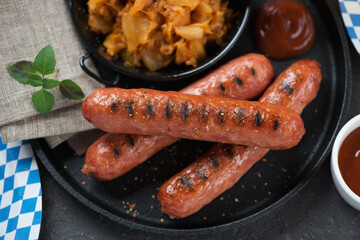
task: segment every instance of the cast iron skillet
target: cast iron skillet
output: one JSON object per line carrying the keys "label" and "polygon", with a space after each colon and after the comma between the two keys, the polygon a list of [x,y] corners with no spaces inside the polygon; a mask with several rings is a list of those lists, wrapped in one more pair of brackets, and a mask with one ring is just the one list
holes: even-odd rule
{"label": "cast iron skillet", "polygon": [[[173,81],[193,76],[209,68],[219,61],[234,45],[243,31],[249,16],[250,6],[251,0],[230,1],[229,7],[237,13],[231,24],[231,27],[224,40],[223,44],[209,47],[206,49],[207,55],[206,59],[201,60],[196,68],[182,64],[182,65],[171,64],[167,67],[154,72],[149,71],[145,68],[131,68],[124,66],[123,62],[121,58],[111,58],[109,55],[106,59],[100,52],[103,51],[102,43],[105,37],[92,32],[88,26],[88,15],[87,0],[67,0],[73,19],[75,26],[89,53],[84,55],[80,60],[81,66],[85,72],[99,81],[103,82],[103,79],[98,77],[87,68],[84,62],[89,56],[93,56],[97,61],[112,70],[118,73],[115,78],[111,80],[114,85],[121,79],[122,75],[133,77],[138,79],[154,81]],[[109,80],[104,83],[109,85]]]}
{"label": "cast iron skillet", "polygon": [[[156,198],[159,187],[169,178],[193,161],[210,147],[211,143],[183,140],[163,150],[144,163],[118,179],[108,182],[100,182],[92,178],[88,178],[79,172],[84,162],[84,156],[75,156],[69,146],[65,143],[55,149],[51,150],[43,139],[32,140],[31,144],[39,160],[62,187],[85,205],[104,216],[130,228],[160,233],[177,234],[200,234],[229,229],[254,220],[258,217],[271,213],[276,208],[296,194],[309,180],[324,161],[329,151],[339,127],[343,125],[349,105],[351,85],[351,70],[348,46],[342,22],[328,1],[318,0],[303,0],[314,16],[317,27],[317,33],[314,46],[309,52],[298,58],[285,61],[271,61],[277,75],[292,63],[299,59],[310,58],[318,60],[321,64],[323,79],[317,98],[305,109],[302,115],[306,129],[306,134],[298,146],[289,150],[268,152],[264,159],[255,164],[240,180],[237,184],[192,216],[179,220],[171,219],[160,211],[160,205]],[[219,64],[249,52],[258,52],[253,42],[251,25],[247,25],[243,36],[235,45],[230,53]],[[174,84],[184,82],[177,81],[170,84],[150,83],[156,88],[177,90],[183,86]],[[133,87],[140,83],[131,78],[126,78],[127,87]],[[100,75],[111,78],[112,72],[100,67]],[[258,8],[264,0],[256,0],[254,4],[254,9]],[[253,22],[253,12],[249,22]],[[195,81],[191,77],[188,81]]]}

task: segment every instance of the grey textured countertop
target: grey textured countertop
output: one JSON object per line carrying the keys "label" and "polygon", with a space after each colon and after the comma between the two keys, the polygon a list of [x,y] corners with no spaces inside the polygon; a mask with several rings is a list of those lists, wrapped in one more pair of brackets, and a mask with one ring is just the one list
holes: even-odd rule
{"label": "grey textured countertop", "polygon": [[[169,239],[173,240],[187,238],[188,240],[195,239],[360,239],[360,212],[355,210],[345,203],[337,192],[333,183],[330,170],[330,155],[309,183],[292,198],[281,206],[270,213],[250,223],[242,224],[237,228],[223,232],[214,233],[210,235],[194,236],[190,235],[184,236],[169,236],[132,230],[106,219],[84,206],[70,195],[59,185],[39,163],[43,194],[43,212],[40,239],[118,239]],[[352,64],[352,89],[351,106],[347,118],[347,120],[360,113],[360,96],[356,93],[360,92],[360,57],[349,42]],[[333,5],[337,5],[337,0],[332,0]]]}

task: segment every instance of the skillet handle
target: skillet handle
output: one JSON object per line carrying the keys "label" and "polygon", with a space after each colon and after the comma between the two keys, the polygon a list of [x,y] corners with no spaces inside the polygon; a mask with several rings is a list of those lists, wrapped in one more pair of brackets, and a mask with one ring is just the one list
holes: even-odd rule
{"label": "skillet handle", "polygon": [[102,78],[93,72],[85,65],[85,61],[90,57],[91,57],[91,54],[87,53],[80,57],[79,62],[80,67],[91,77],[98,81],[99,82],[109,86],[114,86],[118,84],[121,79],[121,75],[117,73],[112,81],[107,81]]}

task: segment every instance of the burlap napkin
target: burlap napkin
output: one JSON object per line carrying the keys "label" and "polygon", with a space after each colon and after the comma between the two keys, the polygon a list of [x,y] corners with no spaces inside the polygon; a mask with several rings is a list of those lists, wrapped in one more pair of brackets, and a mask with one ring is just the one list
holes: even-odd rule
{"label": "burlap napkin", "polygon": [[49,138],[49,142],[54,146],[68,138],[74,133],[91,129],[94,127],[84,120],[81,114],[81,101],[74,101],[64,98],[57,88],[50,90],[55,95],[55,105],[51,114],[43,116],[37,113],[32,105],[31,96],[37,89],[30,86],[21,84],[11,78],[6,69],[10,65],[21,60],[28,60],[33,61],[37,53],[46,45],[51,44],[55,52],[57,73],[54,78],[59,80],[72,79],[83,89],[85,95],[89,95],[93,90],[102,86],[83,72],[78,63],[79,58],[86,52],[76,32],[69,12],[63,0],[54,1],[42,0],[2,0],[0,6],[0,96],[0,134],[4,142],[58,135],[57,137]]}

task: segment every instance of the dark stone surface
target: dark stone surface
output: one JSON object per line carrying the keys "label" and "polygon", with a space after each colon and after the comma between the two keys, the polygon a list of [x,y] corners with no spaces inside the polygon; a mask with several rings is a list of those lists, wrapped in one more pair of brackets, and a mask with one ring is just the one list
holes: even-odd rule
{"label": "dark stone surface", "polygon": [[[128,239],[169,239],[176,240],[185,238],[189,240],[198,239],[360,239],[360,212],[355,210],[345,203],[337,192],[333,183],[330,170],[330,157],[328,157],[324,164],[308,184],[292,198],[279,208],[264,216],[252,222],[241,225],[237,228],[229,231],[214,233],[210,235],[194,236],[174,236],[162,235],[132,230],[110,221],[88,209],[71,196],[56,183],[45,169],[39,163],[43,194],[43,212],[40,239]],[[360,58],[349,40],[352,62],[353,73],[351,107],[348,115],[348,119],[360,113],[360,98],[358,94],[360,90]],[[337,0],[331,0],[333,4],[337,6]]]}

